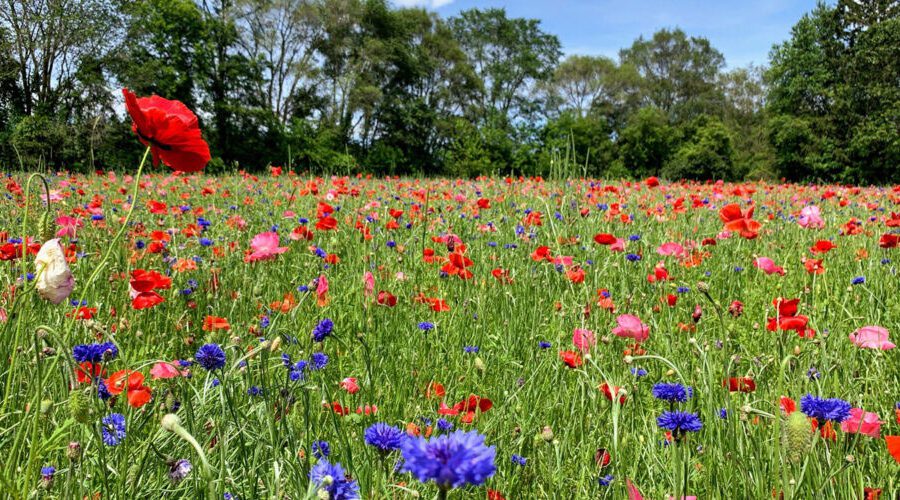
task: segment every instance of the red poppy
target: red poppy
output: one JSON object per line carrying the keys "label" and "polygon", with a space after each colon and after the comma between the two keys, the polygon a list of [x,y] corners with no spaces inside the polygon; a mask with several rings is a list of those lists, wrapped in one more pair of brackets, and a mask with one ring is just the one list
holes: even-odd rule
{"label": "red poppy", "polygon": [[815,274],[817,275],[825,273],[825,269],[823,266],[822,259],[805,259],[803,263],[806,270],[809,274]]}
{"label": "red poppy", "polygon": [[882,492],[882,489],[878,488],[864,487],[864,500],[879,500],[880,496]]}
{"label": "red poppy", "polygon": [[885,439],[887,446],[889,452],[896,462],[900,464],[900,436],[886,436]]}
{"label": "red poppy", "polygon": [[504,284],[508,284],[512,282],[512,279],[510,275],[509,271],[501,268],[496,268],[491,271],[491,275],[498,281]]}
{"label": "red poppy", "polygon": [[476,411],[481,413],[485,413],[492,408],[493,404],[490,399],[474,395],[470,395],[468,398],[456,404],[452,407],[448,407],[445,403],[441,403],[437,414],[441,415],[453,416],[462,414],[461,422],[466,423],[471,423],[474,419],[476,415]]}
{"label": "red poppy", "polygon": [[645,181],[646,186],[650,187],[651,188],[656,187],[660,185],[659,179],[654,176],[648,177]]}
{"label": "red poppy", "polygon": [[204,322],[202,328],[205,331],[226,330],[230,330],[230,325],[227,319],[225,318],[209,315],[205,317]]}
{"label": "red poppy", "polygon": [[755,381],[749,377],[732,377],[723,381],[722,386],[727,387],[730,392],[743,392],[747,393],[754,392],[756,388]]}
{"label": "red poppy", "polygon": [[473,277],[473,273],[469,270],[467,268],[473,265],[473,261],[464,255],[466,250],[465,245],[459,245],[448,256],[446,264],[439,270],[451,276],[457,276],[462,279],[469,279]]}
{"label": "red poppy", "polygon": [[131,272],[130,286],[132,302],[132,307],[137,310],[149,308],[163,302],[165,300],[154,290],[159,289],[168,289],[171,285],[171,279],[155,271],[149,271],[141,269],[136,269]]}
{"label": "red poppy", "polygon": [[597,243],[601,245],[611,245],[616,243],[617,239],[614,235],[606,233],[602,233],[595,235],[593,239]]}
{"label": "red poppy", "polygon": [[142,373],[126,370],[121,370],[110,376],[106,381],[108,391],[113,395],[117,395],[127,390],[127,398],[129,405],[135,408],[140,408],[151,400],[151,391],[149,387],[144,386],[144,377]]}
{"label": "red poppy", "polygon": [[609,452],[604,448],[598,448],[595,453],[595,462],[599,468],[604,468],[608,466],[611,462],[611,456]]}
{"label": "red poppy", "polygon": [[105,371],[99,363],[83,362],[75,368],[76,379],[78,383],[88,383],[97,377],[102,377],[105,375]]}
{"label": "red poppy", "polygon": [[327,231],[337,229],[337,220],[330,216],[326,216],[318,220],[315,226],[317,230]]}
{"label": "red poppy", "polygon": [[544,261],[552,261],[553,259],[551,253],[550,248],[546,246],[539,246],[531,255],[532,260],[537,262]]}
{"label": "red poppy", "polygon": [[609,401],[613,401],[615,396],[618,395],[619,396],[618,401],[620,405],[624,404],[627,398],[624,393],[620,393],[621,388],[617,386],[612,385],[606,382],[604,382],[598,387],[599,389]]}
{"label": "red poppy", "polygon": [[126,108],[133,121],[132,129],[143,144],[150,147],[154,165],[158,165],[160,159],[167,165],[177,171],[194,172],[203,169],[211,158],[208,144],[203,140],[196,115],[181,102],[155,96],[139,98],[127,89],[123,89]]}
{"label": "red poppy", "polygon": [[559,354],[560,359],[570,368],[576,368],[582,365],[583,361],[581,357],[578,353],[571,351],[560,351]]}
{"label": "red poppy", "polygon": [[488,490],[487,488],[487,500],[506,500],[505,498],[499,491],[495,490],[489,488]]}
{"label": "red poppy", "polygon": [[810,251],[815,254],[824,254],[837,247],[831,241],[825,240],[818,240],[810,249]]}
{"label": "red poppy", "polygon": [[397,302],[397,298],[389,292],[385,291],[379,291],[376,298],[376,302],[381,305],[389,307],[394,307]]}
{"label": "red poppy", "polygon": [[891,248],[896,248],[900,243],[900,236],[893,234],[883,234],[879,241],[879,246],[886,249]]}
{"label": "red poppy", "polygon": [[754,210],[753,206],[749,207],[746,212],[742,212],[738,204],[729,204],[722,208],[719,213],[721,221],[725,224],[725,229],[729,231],[738,232],[740,236],[746,239],[755,239],[758,235],[758,231],[762,225],[759,222],[752,220]]}

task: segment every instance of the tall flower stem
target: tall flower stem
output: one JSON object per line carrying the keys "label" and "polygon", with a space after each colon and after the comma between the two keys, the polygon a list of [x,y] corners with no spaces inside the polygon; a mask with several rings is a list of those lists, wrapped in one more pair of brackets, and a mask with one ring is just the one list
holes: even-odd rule
{"label": "tall flower stem", "polygon": [[[81,293],[78,301],[79,307],[88,291],[93,283],[97,278],[109,259],[117,244],[121,239],[127,229],[135,208],[140,187],[140,182],[143,170],[151,150],[149,145],[145,150],[140,164],[136,173],[132,190],[131,201],[128,211],[118,231],[111,242],[109,242],[101,260],[96,266],[86,282],[81,286]],[[72,315],[72,322],[69,323],[69,327],[67,333],[71,332],[72,327],[77,319],[78,313]]]}

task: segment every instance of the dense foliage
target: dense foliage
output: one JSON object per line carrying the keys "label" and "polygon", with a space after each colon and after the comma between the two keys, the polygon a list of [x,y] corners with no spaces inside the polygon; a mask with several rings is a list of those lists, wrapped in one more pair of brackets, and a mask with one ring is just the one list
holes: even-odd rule
{"label": "dense foliage", "polygon": [[559,40],[535,20],[510,18],[503,9],[471,9],[447,20],[421,9],[394,8],[384,0],[153,0],[141,2],[89,0],[6,1],[0,10],[0,164],[31,169],[46,165],[74,170],[117,169],[132,165],[136,146],[122,141],[126,125],[114,101],[118,87],[179,100],[199,113],[215,158],[209,171],[262,169],[271,164],[298,171],[471,176],[488,173],[605,177],[663,175],[672,178],[778,178],[879,183],[900,178],[900,10],[892,0],[861,2],[840,0],[833,6],[821,5],[798,21],[787,41],[774,47],[768,67],[725,69],[725,58],[704,38],[690,36],[679,29],[663,29],[624,48],[617,59],[575,55],[563,59]]}

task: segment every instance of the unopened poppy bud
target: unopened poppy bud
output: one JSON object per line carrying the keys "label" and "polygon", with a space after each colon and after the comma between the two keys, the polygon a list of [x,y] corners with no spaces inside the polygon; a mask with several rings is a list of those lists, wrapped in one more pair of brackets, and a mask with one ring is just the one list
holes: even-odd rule
{"label": "unopened poppy bud", "polygon": [[702,293],[708,293],[709,291],[709,287],[707,283],[702,281],[701,281],[697,283],[697,289]]}
{"label": "unopened poppy bud", "polygon": [[795,356],[799,356],[801,353],[801,348],[799,345],[795,345],[793,351],[793,352]]}
{"label": "unopened poppy bud", "polygon": [[632,356],[630,355],[626,355],[623,359],[626,364],[632,364],[634,360]]}
{"label": "unopened poppy bud", "polygon": [[665,375],[668,377],[670,377],[674,375],[675,373],[676,372],[672,369],[670,369],[666,371]]}
{"label": "unopened poppy bud", "polygon": [[474,365],[476,369],[477,370],[482,373],[485,372],[486,368],[484,361],[479,357],[477,357],[474,361]]}
{"label": "unopened poppy bud", "polygon": [[161,425],[164,429],[170,432],[174,432],[181,427],[180,419],[177,415],[173,413],[169,413],[162,418]]}
{"label": "unopened poppy bud", "polygon": [[269,347],[270,351],[273,352],[277,351],[281,346],[282,342],[282,337],[278,335],[271,343]]}

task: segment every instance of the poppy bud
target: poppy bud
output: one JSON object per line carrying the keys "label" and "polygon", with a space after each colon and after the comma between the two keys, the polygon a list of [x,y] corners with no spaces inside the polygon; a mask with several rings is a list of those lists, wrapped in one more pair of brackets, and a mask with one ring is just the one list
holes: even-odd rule
{"label": "poppy bud", "polygon": [[806,454],[808,450],[812,434],[811,427],[805,415],[800,412],[793,412],[787,418],[784,424],[783,429],[782,441],[786,456],[788,463],[798,463]]}
{"label": "poppy bud", "polygon": [[709,285],[705,282],[701,281],[697,283],[697,290],[705,294],[709,292]]}
{"label": "poppy bud", "polygon": [[540,434],[541,438],[546,442],[549,442],[553,440],[554,434],[552,428],[549,426],[544,426]]}

